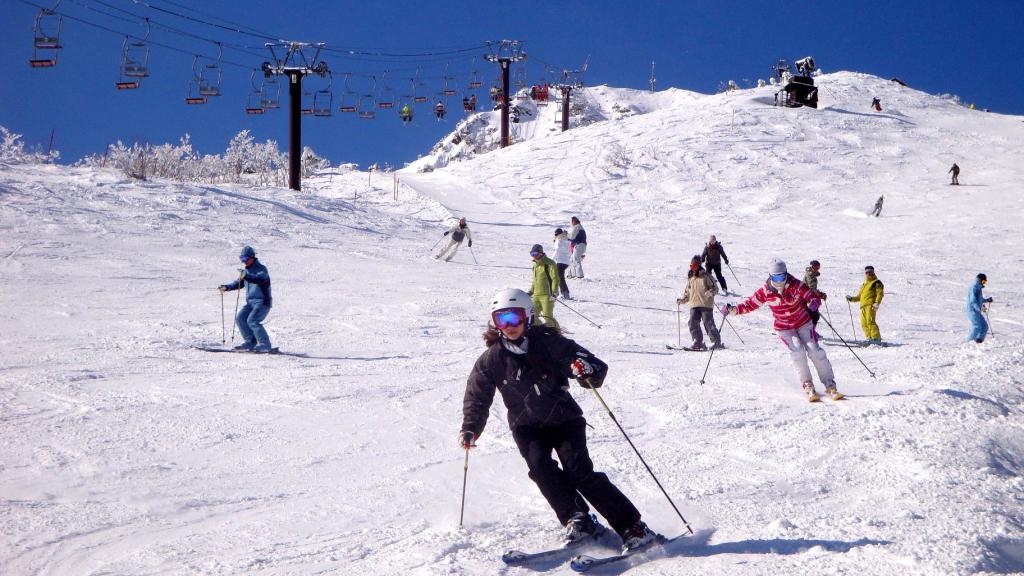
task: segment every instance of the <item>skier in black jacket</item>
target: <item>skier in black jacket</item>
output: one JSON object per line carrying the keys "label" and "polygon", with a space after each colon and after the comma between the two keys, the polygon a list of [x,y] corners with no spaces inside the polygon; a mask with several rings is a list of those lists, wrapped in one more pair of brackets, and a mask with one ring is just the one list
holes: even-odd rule
{"label": "skier in black jacket", "polygon": [[[487,349],[477,360],[468,379],[463,406],[464,418],[459,438],[463,449],[472,448],[485,427],[495,392],[500,391],[513,437],[529,468],[529,474],[566,529],[565,542],[570,543],[600,534],[601,530],[589,514],[588,502],[605,518],[622,539],[626,550],[642,547],[658,536],[646,526],[635,506],[603,473],[594,471],[586,443],[586,423],[581,409],[569,392],[569,378],[575,379],[584,387],[601,387],[607,373],[607,365],[554,328],[532,324],[533,305],[530,296],[522,290],[508,289],[497,293],[491,301],[491,325],[484,335]],[[561,467],[552,459],[552,450],[557,454]]]}
{"label": "skier in black jacket", "polygon": [[701,255],[701,262],[706,263],[706,271],[714,273],[720,286],[721,286],[723,295],[728,292],[727,284],[722,272],[722,259],[728,264],[729,260],[722,245],[717,242],[715,235],[711,235]]}

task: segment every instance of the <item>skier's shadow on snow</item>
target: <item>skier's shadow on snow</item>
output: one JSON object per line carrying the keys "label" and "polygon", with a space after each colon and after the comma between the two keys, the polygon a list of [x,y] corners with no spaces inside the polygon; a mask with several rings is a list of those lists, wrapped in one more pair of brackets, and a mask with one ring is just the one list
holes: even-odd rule
{"label": "skier's shadow on snow", "polygon": [[917,125],[913,122],[890,114],[878,113],[862,113],[834,107],[830,107],[823,110],[838,112],[837,113],[853,115],[876,118],[886,118],[891,119],[914,126]]}
{"label": "skier's shadow on snow", "polygon": [[704,557],[721,554],[764,554],[791,555],[806,552],[809,548],[820,547],[829,552],[844,553],[858,547],[876,545],[889,545],[891,541],[862,538],[851,542],[836,540],[804,539],[781,539],[777,538],[764,540],[746,540],[693,547],[680,548],[678,554],[690,557]]}

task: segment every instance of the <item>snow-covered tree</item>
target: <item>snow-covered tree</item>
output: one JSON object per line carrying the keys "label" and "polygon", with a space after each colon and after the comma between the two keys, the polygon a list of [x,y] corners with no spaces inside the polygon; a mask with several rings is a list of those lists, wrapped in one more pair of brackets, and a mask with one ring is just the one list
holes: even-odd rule
{"label": "snow-covered tree", "polygon": [[36,163],[53,162],[59,158],[59,152],[53,151],[48,154],[41,152],[27,152],[21,135],[9,131],[6,127],[0,126],[0,162],[11,164],[18,163]]}

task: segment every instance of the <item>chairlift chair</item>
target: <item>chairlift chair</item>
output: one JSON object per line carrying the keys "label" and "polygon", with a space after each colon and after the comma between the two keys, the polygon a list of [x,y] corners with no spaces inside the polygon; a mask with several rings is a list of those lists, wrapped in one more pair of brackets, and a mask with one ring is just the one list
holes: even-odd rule
{"label": "chairlift chair", "polygon": [[271,77],[264,80],[261,86],[260,97],[260,106],[266,110],[280,108],[280,95],[281,87],[276,77]]}
{"label": "chairlift chair", "polygon": [[482,83],[479,70],[473,70],[470,75],[470,79],[468,85],[468,89],[478,89],[482,87]]}
{"label": "chairlift chair", "polygon": [[413,94],[413,103],[424,103],[428,102],[428,97],[422,94],[424,86],[423,82],[416,80],[418,81],[414,81]]}
{"label": "chairlift chair", "polygon": [[248,115],[261,115],[265,113],[265,109],[262,107],[261,102],[262,101],[261,92],[257,91],[255,92],[250,92],[247,98],[245,109],[245,113]]}
{"label": "chairlift chair", "polygon": [[218,42],[218,55],[216,60],[203,66],[199,74],[199,93],[204,96],[211,97],[216,97],[221,95],[221,87],[223,76],[223,71],[220,64],[222,55],[222,46]]}
{"label": "chairlift chair", "polygon": [[193,78],[188,81],[187,85],[185,101],[186,105],[199,105],[207,103],[207,98],[199,93],[199,83],[197,78]]}
{"label": "chairlift chair", "polygon": [[304,88],[301,94],[300,111],[300,115],[313,115],[314,97],[314,93],[310,90]]}
{"label": "chairlift chair", "polygon": [[57,64],[58,52],[62,47],[60,40],[62,24],[62,16],[55,12],[56,6],[52,9],[41,9],[36,18],[34,28],[33,55],[29,61],[31,68],[48,68],[53,67]]}
{"label": "chairlift chair", "polygon": [[257,86],[256,81],[256,70],[254,70],[250,78],[251,90],[247,96],[246,100],[245,111],[246,115],[260,115],[264,114],[265,110],[262,105],[263,94],[262,89],[262,85]]}
{"label": "chairlift chair", "polygon": [[344,84],[345,88],[341,95],[341,101],[339,111],[343,113],[350,113],[357,112],[358,108],[358,95],[350,88],[349,81],[349,74],[345,74]]}
{"label": "chairlift chair", "polygon": [[377,107],[381,109],[390,109],[394,107],[394,90],[387,85],[386,78],[386,73],[382,79],[382,86],[377,103]]}
{"label": "chairlift chair", "polygon": [[372,93],[367,93],[362,96],[357,104],[358,112],[358,118],[368,120],[374,120],[376,115],[375,108],[375,95]]}
{"label": "chairlift chair", "polygon": [[330,117],[333,113],[333,91],[329,88],[319,90],[314,93],[312,108],[312,115],[319,117]]}

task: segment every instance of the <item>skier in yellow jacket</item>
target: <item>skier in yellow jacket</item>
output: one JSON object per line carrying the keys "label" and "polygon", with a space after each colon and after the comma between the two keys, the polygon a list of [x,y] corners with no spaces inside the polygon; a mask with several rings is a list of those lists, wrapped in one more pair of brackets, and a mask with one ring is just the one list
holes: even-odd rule
{"label": "skier in yellow jacket", "polygon": [[560,286],[559,276],[556,263],[544,253],[543,247],[539,244],[534,244],[531,249],[530,254],[533,261],[533,282],[529,292],[534,306],[535,314],[535,324],[539,324],[559,328],[559,324],[554,317],[553,310]]}
{"label": "skier in yellow jacket", "polygon": [[866,277],[856,296],[847,296],[847,302],[860,302],[861,321],[866,340],[871,343],[880,344],[881,340],[879,328],[876,322],[876,314],[884,296],[884,285],[876,276],[873,266],[865,266],[865,273]]}

